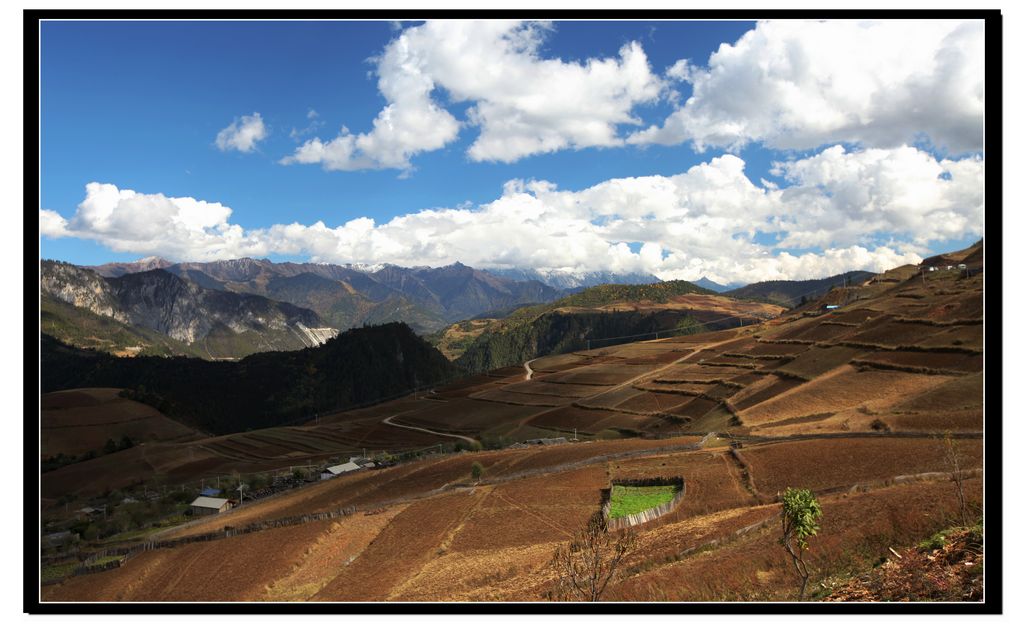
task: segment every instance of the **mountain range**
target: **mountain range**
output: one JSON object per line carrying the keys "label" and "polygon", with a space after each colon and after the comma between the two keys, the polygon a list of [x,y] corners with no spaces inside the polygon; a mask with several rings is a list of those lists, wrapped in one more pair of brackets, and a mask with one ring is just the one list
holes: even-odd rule
{"label": "mountain range", "polygon": [[660,282],[658,277],[645,273],[615,273],[604,271],[586,271],[580,272],[555,269],[534,269],[513,268],[509,269],[488,269],[487,272],[494,275],[518,281],[538,281],[556,289],[567,291],[609,284],[648,284]]}
{"label": "mountain range", "polygon": [[[524,315],[555,311],[570,305],[595,308],[594,296],[607,303],[625,300],[629,288],[645,288],[632,294],[658,296],[671,286],[675,295],[721,293],[728,297],[791,307],[827,292],[831,286],[862,282],[873,273],[858,271],[814,281],[767,281],[733,289],[704,277],[693,284],[682,281],[660,282],[652,275],[536,269],[478,270],[457,262],[443,267],[272,262],[266,259],[245,258],[211,262],[173,262],[154,256],[136,261],[87,266],[48,261],[41,262],[41,315],[43,331],[66,343],[122,355],[188,355],[212,359],[235,359],[261,351],[292,350],[319,344],[342,331],[370,323],[405,322],[418,334],[429,335],[449,357],[458,358],[486,328],[490,340],[498,321],[521,323]],[[675,313],[640,323],[633,316],[603,316],[584,327],[588,336],[629,334],[669,326],[681,316]],[[521,353],[483,353],[487,359],[471,363],[479,348],[462,360],[480,368],[520,357]],[[538,352],[529,344],[522,353]]]}
{"label": "mountain range", "polygon": [[155,266],[205,288],[257,295],[313,310],[331,327],[342,330],[368,323],[403,321],[420,333],[435,331],[452,322],[492,310],[511,308],[524,304],[543,303],[559,298],[563,293],[536,280],[516,280],[498,276],[457,263],[439,268],[424,267],[406,268],[392,265],[364,266],[306,263],[277,263],[264,259],[241,259],[200,263],[170,263],[163,260],[146,259],[130,264],[108,264],[92,268],[103,276],[117,277],[144,267]]}
{"label": "mountain range", "polygon": [[40,279],[43,329],[76,346],[93,347],[130,354],[141,351],[233,359],[259,351],[296,349],[318,345],[337,334],[336,329],[325,326],[320,316],[312,310],[260,296],[206,287],[158,268],[107,278],[94,271],[62,262],[41,261]]}

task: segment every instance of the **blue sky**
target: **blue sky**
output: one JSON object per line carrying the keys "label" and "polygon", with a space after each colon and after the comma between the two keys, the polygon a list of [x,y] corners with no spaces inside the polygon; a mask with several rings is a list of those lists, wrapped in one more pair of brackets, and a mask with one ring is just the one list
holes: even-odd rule
{"label": "blue sky", "polygon": [[[901,27],[838,27],[834,30],[742,22],[569,22],[488,26],[374,22],[45,22],[41,40],[41,256],[88,264],[158,255],[177,260],[264,256],[279,260],[445,265],[457,259],[474,266],[649,271],[665,278],[708,276],[724,281],[813,276],[858,266],[878,269],[972,242],[982,234],[983,157],[977,106],[963,97],[979,92],[966,78],[979,62],[977,25],[941,23],[909,33],[926,52],[911,60],[900,47]],[[246,125],[258,113],[261,126],[253,143],[218,146],[218,134]],[[884,94],[909,93],[902,102],[859,102],[851,96],[864,84]],[[848,48],[892,42],[851,68]],[[836,44],[821,61],[806,54],[824,41]],[[951,67],[935,66],[952,48],[962,59]],[[325,149],[333,138],[361,149]],[[907,99],[922,103],[908,115]],[[390,109],[388,125],[374,125]],[[728,54],[711,57],[725,43]]]}

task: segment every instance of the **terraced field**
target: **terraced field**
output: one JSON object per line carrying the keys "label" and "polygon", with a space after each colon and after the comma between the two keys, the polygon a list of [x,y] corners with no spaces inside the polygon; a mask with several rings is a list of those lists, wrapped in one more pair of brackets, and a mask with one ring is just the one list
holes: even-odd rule
{"label": "terraced field", "polygon": [[[44,496],[97,492],[104,486],[156,476],[170,483],[226,471],[253,472],[329,457],[424,448],[449,440],[427,431],[470,436],[496,448],[538,437],[579,438],[562,445],[495,449],[426,459],[316,483],[156,536],[165,539],[290,516],[355,506],[354,516],[144,553],[119,569],[43,588],[44,599],[182,600],[207,590],[221,599],[390,600],[532,600],[548,598],[555,577],[548,565],[554,549],[600,507],[601,492],[613,478],[683,476],[687,491],[679,508],[639,529],[640,549],[609,593],[620,599],[791,599],[792,572],[778,542],[776,495],[789,486],[809,487],[821,496],[826,517],[811,553],[817,569],[873,563],[886,547],[917,543],[957,510],[939,433],[957,432],[966,469],[983,468],[984,384],[982,273],[964,280],[954,275],[922,278],[898,269],[855,288],[841,289],[768,322],[731,330],[611,347],[532,360],[530,379],[522,366],[508,367],[427,392],[355,411],[326,415],[308,424],[222,436],[163,440],[53,471],[44,477]],[[973,475],[965,483],[969,503],[983,504],[981,480]],[[53,406],[80,406],[74,394],[57,397]],[[475,461],[485,469],[479,481],[470,475]],[[249,571],[243,565],[262,554]],[[315,562],[319,551],[330,564]],[[389,418],[405,427],[380,423]]]}
{"label": "terraced field", "polygon": [[[258,600],[284,597],[330,601],[486,599],[491,600],[543,600],[554,578],[547,564],[555,548],[600,507],[601,492],[613,477],[676,475],[685,478],[688,491],[679,509],[641,529],[639,549],[614,587],[615,595],[631,598],[703,599],[713,590],[735,589],[756,573],[742,558],[761,560],[757,569],[771,571],[775,582],[757,582],[786,597],[790,588],[782,550],[776,546],[774,493],[791,484],[816,488],[825,507],[825,521],[812,552],[818,560],[860,548],[871,553],[876,543],[913,542],[929,532],[956,503],[949,482],[925,480],[882,486],[882,481],[901,474],[933,470],[941,456],[936,441],[881,437],[867,440],[848,439],[806,440],[756,445],[739,451],[750,470],[749,482],[726,448],[694,449],[694,443],[658,443],[666,452],[637,457],[605,453],[611,445],[622,448],[653,447],[650,441],[602,442],[460,456],[333,480],[222,516],[203,524],[205,531],[216,531],[221,523],[239,524],[344,504],[384,508],[380,511],[143,553],[121,568],[43,588],[44,600],[189,600],[213,593],[223,600]],[[467,480],[469,459],[486,457],[487,476],[477,485],[450,486]],[[717,570],[700,580],[690,574],[680,584],[669,581],[693,566]],[[980,502],[980,486],[971,478],[966,489],[971,502]],[[808,459],[829,458],[830,468],[807,469]],[[587,463],[584,454],[604,452],[608,461]],[[872,490],[849,492],[857,484],[874,483]],[[648,592],[658,587],[669,592],[661,596]],[[318,562],[318,553],[334,562]]]}

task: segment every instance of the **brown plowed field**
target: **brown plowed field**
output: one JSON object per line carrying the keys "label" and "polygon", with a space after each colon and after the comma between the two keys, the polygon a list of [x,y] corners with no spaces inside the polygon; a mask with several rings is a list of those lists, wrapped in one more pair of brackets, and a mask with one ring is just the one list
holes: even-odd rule
{"label": "brown plowed field", "polygon": [[545,411],[545,408],[466,399],[461,399],[402,414],[396,421],[419,427],[463,434],[465,432],[481,432],[489,428],[512,422],[519,422],[531,416]]}
{"label": "brown plowed field", "polygon": [[978,354],[939,352],[895,351],[882,351],[864,355],[859,358],[868,361],[875,361],[915,369],[947,369],[966,372],[980,372],[983,367],[983,356]]}
{"label": "brown plowed field", "polygon": [[982,432],[984,423],[982,408],[978,407],[973,409],[879,415],[877,418],[893,431],[926,432],[940,434],[947,431],[969,431]]}
{"label": "brown plowed field", "polygon": [[651,380],[635,384],[634,387],[643,390],[649,390],[684,395],[705,394],[712,390],[721,388],[721,385],[712,383],[702,383],[660,382],[656,380]]}
{"label": "brown plowed field", "polygon": [[269,601],[307,601],[334,579],[353,560],[359,556],[381,531],[405,506],[399,506],[380,513],[369,515],[359,514],[332,522],[329,529],[321,534],[304,552],[288,574],[268,584],[262,599]]}
{"label": "brown plowed field", "polygon": [[609,390],[599,395],[583,399],[578,402],[582,406],[592,406],[606,408],[618,408],[624,403],[643,391],[630,386],[626,386]]}
{"label": "brown plowed field", "polygon": [[600,364],[581,367],[542,376],[543,381],[573,384],[598,385],[612,386],[636,377],[650,371],[652,367],[639,365],[628,365],[620,363],[602,363]]}
{"label": "brown plowed field", "polygon": [[710,366],[703,366],[688,364],[683,364],[671,367],[660,372],[655,376],[654,381],[669,383],[675,381],[685,382],[689,381],[704,382],[716,380],[725,380],[729,381],[738,376],[746,374],[746,370],[734,367]]}
{"label": "brown plowed field", "polygon": [[533,380],[505,386],[501,390],[507,392],[513,392],[526,394],[547,395],[576,398],[589,396],[604,391],[608,387],[586,385],[557,383],[538,380]]}
{"label": "brown plowed field", "polygon": [[802,380],[791,378],[770,375],[737,392],[730,400],[737,409],[742,410],[748,408],[779,395],[804,383]]}
{"label": "brown plowed field", "polygon": [[781,395],[744,410],[744,424],[756,425],[817,414],[830,413],[860,406],[883,410],[894,403],[911,395],[932,388],[949,380],[949,377],[918,374],[895,371],[856,370],[851,367],[843,367],[814,381],[787,391]]}
{"label": "brown plowed field", "polygon": [[983,377],[980,373],[952,379],[918,395],[901,401],[892,407],[894,411],[953,411],[965,408],[978,408],[982,407],[983,387]]}
{"label": "brown plowed field", "polygon": [[[390,496],[462,474],[473,459],[486,461],[487,472],[481,485],[394,506],[383,514],[355,516],[141,554],[119,570],[74,579],[43,591],[47,599],[261,600],[275,598],[345,600],[541,599],[552,578],[546,564],[554,548],[599,507],[600,493],[611,477],[682,475],[688,484],[683,504],[674,512],[639,529],[640,552],[629,564],[626,579],[613,587],[615,594],[632,598],[710,598],[711,591],[763,585],[777,590],[780,581],[789,581],[787,562],[774,534],[777,505],[750,506],[755,501],[745,487],[738,467],[722,449],[637,457],[488,485],[488,475],[572,462],[608,451],[680,444],[696,438],[678,440],[598,442],[465,455],[335,479],[217,517],[204,525],[245,524],[245,516],[289,515],[332,505],[342,498],[377,493]],[[787,485],[805,485],[817,489],[849,485],[911,472],[941,469],[937,441],[880,437],[876,439],[827,439],[798,441],[742,448],[759,492],[770,496]],[[825,513],[822,530],[812,542],[812,554],[827,562],[842,551],[924,537],[956,502],[949,484],[915,483],[870,491],[822,497]],[[683,551],[731,535],[736,529],[770,518],[769,528],[699,554],[679,557]],[[980,442],[963,442],[976,459]],[[978,498],[977,480],[969,480],[970,498]]]}
{"label": "brown plowed field", "polygon": [[[760,493],[773,496],[789,487],[805,487],[814,490],[823,490],[856,482],[867,482],[887,479],[898,475],[926,472],[945,471],[949,468],[943,463],[943,449],[940,439],[894,439],[879,438],[821,439],[797,441],[744,448],[739,452],[750,465],[755,486]],[[965,468],[981,467],[981,442],[976,440],[962,440],[963,446],[969,457]]]}
{"label": "brown plowed field", "polygon": [[980,293],[969,292],[947,297],[946,301],[937,306],[933,306],[912,315],[916,317],[930,318],[939,321],[947,321],[963,319],[977,319],[983,317],[983,301]]}
{"label": "brown plowed field", "polygon": [[879,312],[867,309],[845,309],[830,314],[826,322],[835,322],[839,323],[861,325],[870,320],[879,316]]}
{"label": "brown plowed field", "polygon": [[843,338],[849,341],[871,343],[895,347],[895,346],[919,343],[935,333],[933,326],[924,324],[895,321],[887,317],[881,317],[862,327],[852,331],[852,335]]}
{"label": "brown plowed field", "polygon": [[332,523],[325,521],[254,533],[223,540],[193,544],[176,548],[155,550],[140,554],[119,569],[73,578],[61,585],[50,587],[44,591],[44,598],[53,600],[152,601],[222,601],[259,600],[264,596],[267,585],[288,572],[303,555],[310,542],[329,530]]}
{"label": "brown plowed field", "polygon": [[119,389],[95,388],[56,392],[43,394],[41,400],[42,458],[58,454],[77,455],[92,450],[100,452],[109,439],[118,442],[126,435],[135,443],[159,441],[181,441],[199,438],[203,435],[191,428],[164,416],[150,406],[118,396]]}
{"label": "brown plowed field", "polygon": [[476,393],[469,398],[474,400],[524,406],[529,405],[537,407],[552,407],[565,405],[572,402],[577,397],[561,397],[549,394],[538,394],[522,393],[514,391],[506,391],[502,389],[493,389]]}
{"label": "brown plowed field", "polygon": [[[690,396],[648,391],[640,391],[633,389],[634,395],[618,404],[615,408],[620,408],[625,411],[629,411],[653,414],[668,412],[676,413],[681,408],[691,403],[696,399]],[[591,403],[598,398],[587,401]]]}
{"label": "brown plowed field", "polygon": [[786,340],[817,341],[827,341],[849,334],[848,328],[822,325],[823,319],[817,318],[815,319],[797,321],[787,326],[781,327],[762,337],[762,342],[771,342],[777,339]]}
{"label": "brown plowed field", "polygon": [[750,343],[729,352],[734,353],[741,353],[755,356],[762,355],[797,355],[809,349],[808,345],[789,343],[779,343],[765,342],[749,339]]}
{"label": "brown plowed field", "polygon": [[624,428],[641,430],[653,422],[651,417],[635,415],[602,410],[592,410],[575,407],[562,407],[532,418],[527,425],[537,428],[544,428],[564,432],[571,432],[575,430],[579,433],[594,435],[599,433],[603,430],[614,428]]}
{"label": "brown plowed field", "polygon": [[856,357],[865,355],[870,352],[865,350],[843,346],[834,346],[832,347],[816,347],[779,367],[782,372],[793,375],[805,380],[811,380],[845,364]]}
{"label": "brown plowed field", "polygon": [[935,327],[936,333],[922,340],[918,344],[928,347],[955,347],[960,346],[975,351],[981,351],[983,347],[983,327],[963,325],[957,326]]}
{"label": "brown plowed field", "polygon": [[392,590],[416,573],[419,568],[438,553],[438,549],[448,531],[455,528],[478,500],[474,495],[461,493],[411,504],[390,521],[366,549],[315,595],[314,599],[324,601],[380,601],[388,599]]}
{"label": "brown plowed field", "polygon": [[632,366],[645,366],[649,368],[656,366],[668,364],[685,357],[686,353],[669,352],[655,355],[644,355],[624,360],[624,364]]}
{"label": "brown plowed field", "polygon": [[512,453],[527,452],[526,456],[517,459],[508,465],[501,464],[489,469],[485,476],[499,476],[515,474],[575,463],[590,458],[641,450],[648,450],[664,448],[677,448],[682,449],[697,442],[699,437],[679,437],[670,439],[655,440],[637,439],[628,439],[613,441],[592,441],[556,446],[534,447]]}
{"label": "brown plowed field", "polygon": [[[779,526],[772,520],[768,526],[707,553],[688,556],[679,561],[664,561],[648,569],[642,561],[638,573],[609,588],[609,600],[668,600],[698,601],[711,600],[793,600],[799,587],[790,559],[778,544]],[[949,523],[944,522],[955,510],[955,495],[951,484],[925,482],[823,499],[822,528],[811,542],[808,558],[818,573],[844,568],[853,551],[866,558],[865,565],[870,568],[871,560],[886,556],[888,546],[915,544]],[[746,524],[753,524],[774,514],[766,508],[752,508],[742,515],[723,520],[702,537],[698,533],[686,539],[696,545],[735,531]],[[978,485],[968,485],[971,499],[979,499],[980,491]]]}
{"label": "brown plowed field", "polygon": [[609,485],[604,465],[597,465],[564,473],[554,474],[495,485],[473,515],[473,520],[466,523],[451,543],[450,551],[474,551],[560,541],[566,539],[600,507],[601,490]]}
{"label": "brown plowed field", "polygon": [[593,359],[583,358],[574,354],[560,354],[562,355],[545,356],[534,360],[530,363],[530,367],[536,372],[540,371],[543,372],[565,370],[587,365],[593,363]]}

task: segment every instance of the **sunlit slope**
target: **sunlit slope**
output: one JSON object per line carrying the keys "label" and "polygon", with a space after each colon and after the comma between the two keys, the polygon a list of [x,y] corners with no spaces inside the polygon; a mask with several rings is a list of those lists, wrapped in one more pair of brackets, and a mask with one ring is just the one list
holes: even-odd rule
{"label": "sunlit slope", "polygon": [[[794,440],[746,446],[732,453],[727,447],[697,447],[693,440],[623,440],[492,452],[442,458],[326,481],[165,534],[164,539],[213,532],[261,521],[351,506],[356,510],[350,516],[144,552],[130,559],[124,567],[43,587],[44,600],[74,600],[545,600],[555,578],[548,564],[555,548],[600,507],[601,492],[617,477],[683,476],[688,490],[680,508],[641,529],[639,550],[610,589],[616,599],[698,599],[747,598],[790,598],[791,579],[784,551],[778,546],[776,494],[790,484],[812,488],[820,497],[826,514],[813,548],[814,559],[869,566],[889,546],[913,543],[929,534],[956,505],[952,484],[927,473],[943,471],[943,449],[935,439],[884,436]],[[980,466],[981,441],[963,440],[966,467]],[[981,500],[978,479],[968,478],[965,488],[971,503]],[[485,465],[484,477],[473,486],[470,473],[473,460]]]}
{"label": "sunlit slope", "polygon": [[958,270],[920,273],[914,265],[883,273],[862,286],[837,289],[819,301],[765,323],[728,330],[548,356],[484,374],[379,405],[339,414],[326,414],[308,424],[214,437],[184,444],[156,444],[111,455],[49,473],[44,478],[45,496],[83,491],[159,474],[171,483],[193,480],[206,472],[259,471],[368,450],[396,452],[446,443],[451,450],[459,441],[452,434],[482,441],[485,447],[498,447],[537,437],[575,437],[581,440],[691,435],[715,431],[741,436],[775,436],[846,433],[930,435],[946,431],[979,433],[982,428],[982,394],[983,272],[964,278]]}

